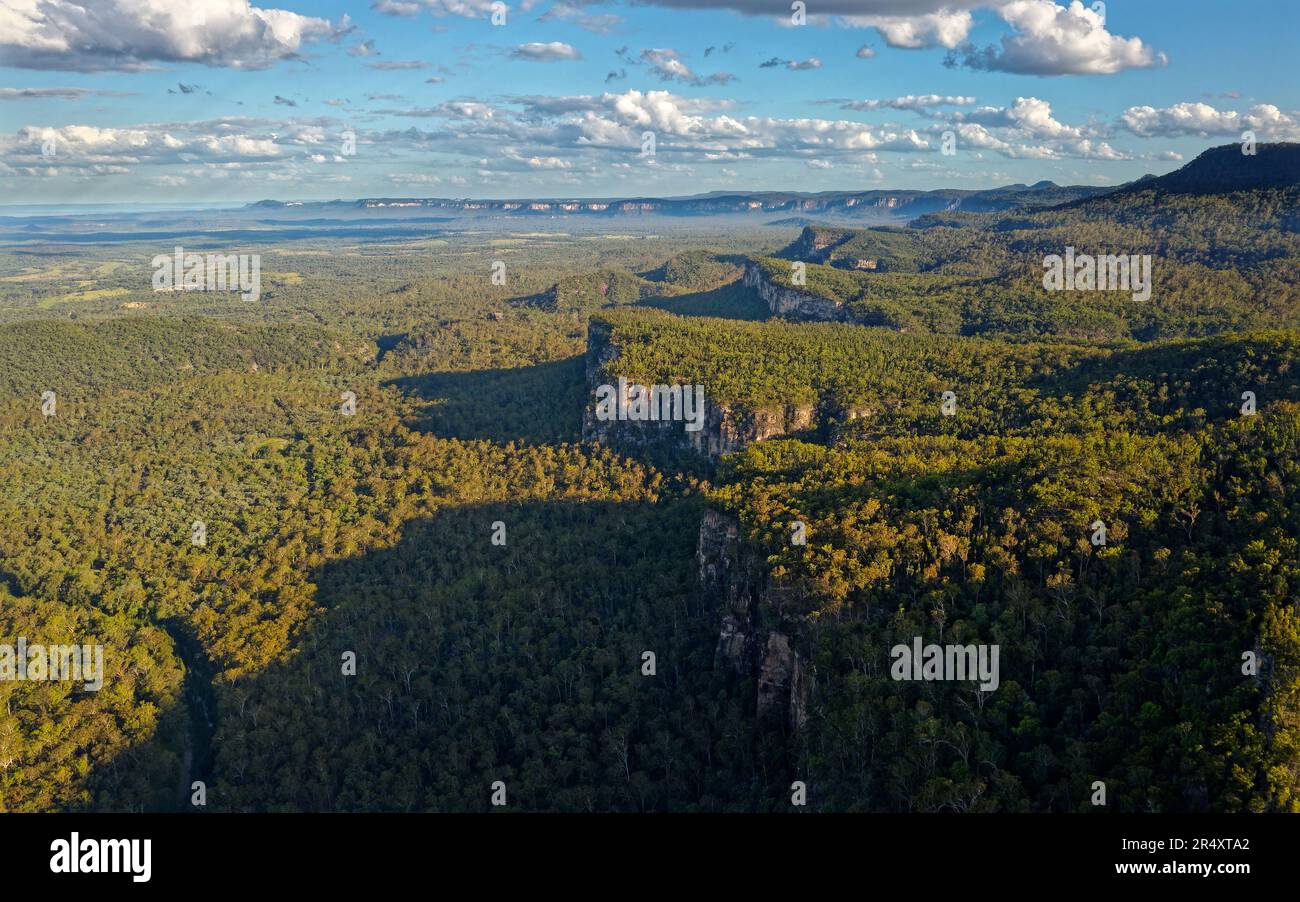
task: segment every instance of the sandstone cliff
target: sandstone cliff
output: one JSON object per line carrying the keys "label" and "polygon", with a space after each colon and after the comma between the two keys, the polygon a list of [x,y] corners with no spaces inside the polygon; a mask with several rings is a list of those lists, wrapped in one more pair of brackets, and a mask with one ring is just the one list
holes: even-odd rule
{"label": "sandstone cliff", "polygon": [[846,321],[846,314],[842,304],[838,301],[777,284],[771,281],[757,264],[748,263],[745,270],[744,284],[755,289],[773,314],[796,319],[819,321]]}
{"label": "sandstone cliff", "polygon": [[788,625],[782,623],[779,606],[774,604],[765,588],[766,578],[760,562],[746,549],[740,537],[738,523],[732,516],[707,510],[700,526],[697,554],[700,582],[706,593],[717,600],[720,613],[719,637],[715,652],[715,666],[755,680],[755,708],[759,718],[779,720],[793,733],[805,724],[813,685],[812,675],[797,648]]}
{"label": "sandstone cliff", "polygon": [[[776,405],[754,409],[745,409],[718,402],[709,396],[706,384],[703,427],[698,431],[687,431],[682,421],[597,420],[594,401],[596,389],[602,384],[615,384],[619,352],[607,324],[595,321],[589,326],[585,369],[587,393],[583,414],[583,440],[632,448],[660,447],[693,451],[712,459],[740,450],[752,443],[811,428],[816,425],[816,411],[812,405]],[[636,381],[634,375],[627,374],[630,387]]]}

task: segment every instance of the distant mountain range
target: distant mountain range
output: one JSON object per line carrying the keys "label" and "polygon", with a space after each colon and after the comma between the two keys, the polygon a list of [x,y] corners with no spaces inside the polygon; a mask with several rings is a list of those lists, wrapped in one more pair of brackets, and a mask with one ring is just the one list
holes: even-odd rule
{"label": "distant mountain range", "polygon": [[1254,155],[1243,154],[1241,145],[1231,144],[1209,149],[1180,169],[1162,176],[1149,176],[1116,188],[1084,185],[1061,186],[1046,180],[1031,185],[1015,184],[987,190],[877,190],[810,193],[769,191],[725,193],[716,192],[686,197],[644,197],[593,199],[525,199],[375,198],[321,202],[288,202],[266,200],[247,205],[246,209],[299,216],[372,216],[438,211],[446,214],[544,216],[627,216],[650,215],[685,216],[785,214],[772,224],[804,224],[809,216],[870,220],[912,220],[929,213],[956,212],[990,213],[1030,207],[1045,207],[1084,202],[1100,196],[1153,190],[1166,193],[1221,193],[1238,190],[1300,185],[1300,144],[1258,144]]}
{"label": "distant mountain range", "polygon": [[535,216],[591,215],[615,217],[645,215],[691,216],[765,214],[836,216],[867,219],[912,219],[927,213],[946,211],[994,212],[1030,206],[1045,206],[1086,199],[1111,189],[1091,186],[1060,186],[1046,180],[1033,185],[1016,184],[982,191],[948,189],[928,190],[881,190],[813,193],[775,192],[713,193],[681,198],[531,199],[369,198],[323,202],[286,202],[267,200],[248,205],[248,209],[298,215],[325,215],[439,211],[445,213]]}

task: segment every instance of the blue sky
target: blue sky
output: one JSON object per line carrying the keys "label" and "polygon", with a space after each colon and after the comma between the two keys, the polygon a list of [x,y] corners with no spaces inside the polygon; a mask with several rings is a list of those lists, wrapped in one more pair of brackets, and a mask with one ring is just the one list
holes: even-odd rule
{"label": "blue sky", "polygon": [[[0,190],[8,203],[199,202],[382,196],[501,197],[603,197],[689,194],[720,190],[858,190],[872,188],[982,187],[1040,180],[1110,184],[1174,168],[1207,147],[1237,140],[1247,128],[1263,140],[1300,140],[1300,68],[1295,61],[1300,5],[1289,0],[1110,2],[1101,8],[1050,0],[808,0],[806,25],[795,25],[784,0],[655,0],[643,3],[512,2],[501,25],[493,25],[490,0],[377,0],[373,3],[218,0],[0,0]],[[645,133],[654,134],[654,154],[643,153]]]}

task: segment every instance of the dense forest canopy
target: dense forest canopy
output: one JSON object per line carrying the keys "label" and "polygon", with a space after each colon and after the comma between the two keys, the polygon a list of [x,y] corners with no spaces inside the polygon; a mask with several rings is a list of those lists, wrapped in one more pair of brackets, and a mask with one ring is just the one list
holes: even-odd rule
{"label": "dense forest canopy", "polygon": [[[193,810],[192,784],[206,785],[206,810],[488,810],[492,782],[505,782],[513,809],[583,811],[787,811],[793,780],[807,784],[809,809],[829,811],[1093,811],[1097,780],[1116,811],[1300,811],[1300,412],[1297,177],[1241,183],[1229,159],[1213,156],[1175,177],[1024,205],[1009,193],[988,213],[934,213],[903,229],[776,228],[646,235],[457,234],[376,243],[300,236],[264,247],[267,293],[257,304],[213,293],[154,293],[148,285],[149,242],[0,249],[0,641],[85,642],[105,647],[105,688],[93,693],[64,682],[0,680],[0,811]],[[732,429],[725,450],[705,454],[673,432],[656,448],[627,424],[591,431],[592,386],[618,381],[703,386],[711,414]],[[1153,255],[1153,296],[1044,291],[1042,258],[1065,249]],[[999,686],[898,680],[889,650],[917,639],[1000,648]],[[838,302],[841,322],[794,322],[775,315],[753,273],[772,286]]]}

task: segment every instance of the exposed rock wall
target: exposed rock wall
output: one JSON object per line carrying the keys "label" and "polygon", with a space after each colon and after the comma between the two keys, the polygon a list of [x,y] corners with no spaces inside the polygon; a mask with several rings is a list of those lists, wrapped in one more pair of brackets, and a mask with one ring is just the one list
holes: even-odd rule
{"label": "exposed rock wall", "polygon": [[776,284],[769,279],[757,264],[747,263],[744,276],[744,284],[755,289],[773,314],[798,319],[818,321],[843,321],[847,318],[843,305],[838,301]]}
{"label": "exposed rock wall", "polygon": [[640,448],[653,446],[692,450],[711,459],[740,450],[752,443],[811,428],[815,425],[816,409],[810,405],[779,405],[751,410],[743,410],[719,403],[709,396],[709,386],[705,385],[704,419],[702,429],[688,432],[684,422],[645,420],[600,420],[596,418],[594,399],[597,388],[605,382],[616,385],[616,377],[609,375],[617,370],[619,350],[612,341],[609,326],[594,321],[589,327],[585,369],[587,394],[583,415],[583,438],[604,444]]}
{"label": "exposed rock wall", "polygon": [[739,526],[734,517],[708,510],[701,524],[697,549],[700,585],[717,600],[721,616],[714,666],[755,680],[755,709],[760,719],[782,721],[791,732],[797,732],[806,721],[813,680],[788,631],[783,630],[769,603],[765,602],[764,576],[760,562],[747,552],[739,534]]}

